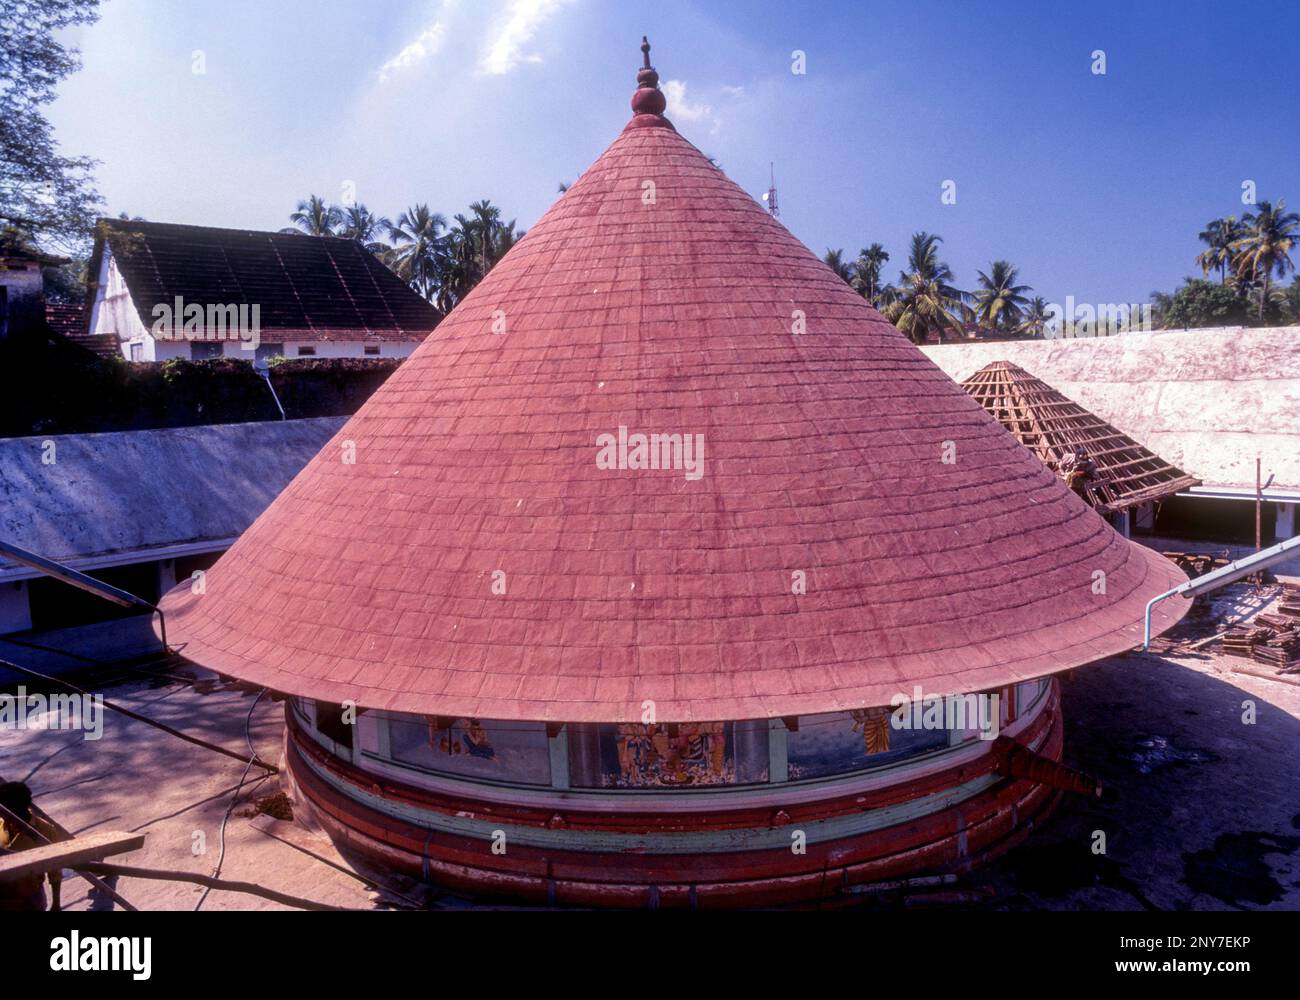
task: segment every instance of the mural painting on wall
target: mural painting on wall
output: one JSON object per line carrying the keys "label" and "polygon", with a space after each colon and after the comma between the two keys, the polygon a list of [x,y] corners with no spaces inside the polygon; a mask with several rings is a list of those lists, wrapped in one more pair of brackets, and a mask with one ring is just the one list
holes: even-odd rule
{"label": "mural painting on wall", "polygon": [[[427,717],[429,747],[437,753],[452,755],[464,754],[489,761],[495,757],[495,751],[484,728],[477,719],[460,718],[452,720],[448,728],[439,728],[440,721],[437,717]],[[446,720],[441,720],[445,724]]]}
{"label": "mural painting on wall", "polygon": [[727,759],[725,723],[684,724],[662,725],[621,724],[616,727],[618,774],[606,775],[606,784],[618,787],[652,787],[730,783],[733,779]]}

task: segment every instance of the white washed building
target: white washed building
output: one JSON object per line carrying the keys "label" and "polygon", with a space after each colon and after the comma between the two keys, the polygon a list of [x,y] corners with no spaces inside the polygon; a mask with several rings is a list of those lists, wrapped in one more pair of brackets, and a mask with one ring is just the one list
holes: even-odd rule
{"label": "white washed building", "polygon": [[285,357],[355,358],[408,356],[438,323],[442,315],[357,242],[345,239],[136,221],[102,219],[99,224],[90,265],[88,333],[117,337],[126,360]]}

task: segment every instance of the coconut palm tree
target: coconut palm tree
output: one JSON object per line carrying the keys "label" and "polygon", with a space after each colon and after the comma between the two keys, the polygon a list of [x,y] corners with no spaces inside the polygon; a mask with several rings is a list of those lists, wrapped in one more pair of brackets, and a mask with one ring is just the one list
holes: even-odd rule
{"label": "coconut palm tree", "polygon": [[958,336],[964,332],[959,317],[969,296],[951,284],[954,277],[949,266],[938,259],[938,246],[942,241],[940,236],[919,231],[912,235],[908,261],[908,270],[901,273],[899,285],[891,291],[883,313],[902,332],[917,344],[926,342],[930,333],[935,332],[942,343],[946,331]]}
{"label": "coconut palm tree", "polygon": [[314,236],[333,236],[343,221],[342,212],[336,206],[328,205],[318,196],[311,194],[307,200],[299,202],[296,209],[289,217],[294,226],[282,228],[280,233],[293,233]]}
{"label": "coconut palm tree", "polygon": [[516,220],[512,219],[507,223],[498,226],[493,238],[491,250],[491,262],[494,267],[513,247],[525,235],[526,231],[516,229]]}
{"label": "coconut palm tree", "polygon": [[1031,299],[1025,309],[1022,324],[1022,329],[1033,337],[1043,337],[1049,315],[1048,304],[1042,296],[1036,296]]}
{"label": "coconut palm tree", "polygon": [[858,257],[853,263],[850,284],[872,304],[876,304],[881,290],[880,283],[880,275],[883,265],[889,261],[890,257],[881,244],[877,242],[860,250]]}
{"label": "coconut palm tree", "polygon": [[480,246],[480,229],[478,221],[458,213],[454,218],[454,223],[447,235],[447,253],[439,302],[440,308],[448,309],[465,298],[484,276],[483,263],[484,256]]}
{"label": "coconut palm tree", "polygon": [[993,261],[990,272],[977,271],[979,288],[973,294],[976,320],[990,328],[1005,331],[1019,327],[1023,322],[1025,309],[1030,303],[1025,293],[1031,290],[1029,286],[1017,284],[1018,269],[1005,260]]}
{"label": "coconut palm tree", "polygon": [[1268,201],[1259,202],[1254,213],[1245,214],[1242,221],[1244,234],[1230,246],[1236,254],[1235,269],[1239,276],[1249,276],[1261,281],[1258,318],[1263,321],[1266,306],[1270,299],[1270,281],[1274,274],[1280,278],[1296,268],[1289,255],[1300,236],[1300,214],[1285,212],[1285,199],[1279,199],[1276,208]]}
{"label": "coconut palm tree", "polygon": [[367,209],[364,204],[354,203],[343,210],[340,226],[336,235],[362,243],[370,251],[378,256],[390,248],[382,239],[392,231],[393,225],[389,219],[375,215]]}
{"label": "coconut palm tree", "polygon": [[852,276],[850,264],[844,260],[844,251],[840,249],[828,249],[822,259],[824,264],[834,272],[846,283],[850,282]]}
{"label": "coconut palm tree", "polygon": [[[434,301],[445,284],[445,276],[448,266],[449,251],[446,220],[441,214],[430,211],[427,203],[410,207],[401,214],[388,233],[394,245],[385,253],[386,261],[393,270],[429,301]],[[439,308],[443,308],[443,301],[438,301]]]}
{"label": "coconut palm tree", "polygon": [[490,200],[484,199],[470,204],[471,222],[471,229],[479,259],[480,277],[485,276],[495,262],[493,258],[493,249],[498,231],[501,226],[501,213],[499,208],[491,204]]}
{"label": "coconut palm tree", "polygon": [[1234,216],[1212,220],[1197,236],[1208,248],[1196,256],[1195,262],[1202,267],[1203,273],[1207,277],[1211,270],[1218,269],[1222,284],[1226,283],[1228,269],[1232,266],[1234,254],[1231,245],[1244,235],[1241,225]]}

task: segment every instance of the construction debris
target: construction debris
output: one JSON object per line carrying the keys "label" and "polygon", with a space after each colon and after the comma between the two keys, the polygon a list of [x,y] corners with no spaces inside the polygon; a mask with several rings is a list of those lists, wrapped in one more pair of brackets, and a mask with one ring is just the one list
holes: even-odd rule
{"label": "construction debris", "polygon": [[1162,555],[1171,560],[1192,579],[1228,565],[1231,561],[1228,551],[1220,553],[1189,553],[1173,551],[1163,551]]}
{"label": "construction debris", "polygon": [[1282,674],[1300,673],[1300,586],[1293,584],[1282,584],[1283,594],[1276,611],[1259,613],[1251,623],[1229,629],[1223,636],[1223,651],[1229,655],[1249,659],[1272,667]]}

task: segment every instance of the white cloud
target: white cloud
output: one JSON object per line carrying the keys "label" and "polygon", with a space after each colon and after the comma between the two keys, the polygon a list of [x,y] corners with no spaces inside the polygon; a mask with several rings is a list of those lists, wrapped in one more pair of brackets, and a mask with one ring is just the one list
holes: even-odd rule
{"label": "white cloud", "polygon": [[406,70],[438,54],[445,44],[447,33],[447,16],[455,7],[459,0],[443,0],[436,18],[411,42],[402,48],[396,55],[385,62],[378,70],[378,76],[381,83],[387,81],[394,73]]}
{"label": "white cloud", "polygon": [[509,0],[505,13],[494,26],[483,46],[478,66],[482,72],[493,75],[502,75],[510,72],[522,63],[537,63],[543,60],[539,53],[525,50],[543,24],[559,10],[570,4],[573,0]]}
{"label": "white cloud", "polygon": [[717,132],[721,123],[710,104],[688,100],[686,95],[687,85],[683,80],[665,80],[661,87],[667,100],[667,108],[665,113],[668,118],[689,122],[699,122],[709,124],[711,132]]}

